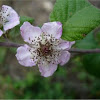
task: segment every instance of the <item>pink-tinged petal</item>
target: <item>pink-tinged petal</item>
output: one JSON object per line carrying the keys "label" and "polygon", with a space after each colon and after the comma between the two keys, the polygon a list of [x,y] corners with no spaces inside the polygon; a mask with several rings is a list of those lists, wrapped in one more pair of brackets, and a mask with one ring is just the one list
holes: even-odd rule
{"label": "pink-tinged petal", "polygon": [[[75,41],[73,41],[71,42],[70,43],[71,46],[75,44]],[[70,46],[70,48],[71,48],[71,47]]]}
{"label": "pink-tinged petal", "polygon": [[66,64],[69,60],[70,58],[70,53],[67,51],[62,51],[61,56],[59,58],[59,64],[62,65]]}
{"label": "pink-tinged petal", "polygon": [[31,67],[36,65],[35,61],[33,61],[32,57],[31,59],[32,56],[30,52],[29,51],[30,47],[27,45],[23,45],[25,46],[22,46],[17,49],[17,53],[16,56],[18,61],[21,65],[29,67],[27,66],[30,66]]}
{"label": "pink-tinged petal", "polygon": [[73,42],[62,40],[61,38],[61,40],[57,47],[55,48],[59,50],[61,50],[59,49],[66,50],[64,49],[69,50],[71,47],[75,42],[74,40]]}
{"label": "pink-tinged petal", "polygon": [[0,30],[0,38],[2,36],[3,32],[4,31]]}
{"label": "pink-tinged petal", "polygon": [[2,8],[2,12],[6,12],[2,14],[2,18],[4,15],[4,17],[6,21],[6,22],[3,23],[4,29],[6,31],[9,29],[11,29],[17,25],[20,24],[20,19],[17,13],[14,9],[9,6],[5,5],[3,5]]}
{"label": "pink-tinged petal", "polygon": [[39,67],[39,71],[41,72],[41,76],[48,77],[53,75],[53,74],[57,69],[57,65],[55,65],[51,63],[49,64],[46,63],[38,65]]}
{"label": "pink-tinged petal", "polygon": [[43,34],[51,34],[49,35],[53,34],[51,35],[57,39],[59,39],[61,37],[62,33],[62,24],[59,22],[47,22],[49,23],[44,23],[44,24],[41,29],[43,29],[41,30],[45,33]]}
{"label": "pink-tinged petal", "polygon": [[39,27],[35,27],[33,26],[28,22],[23,22],[25,23],[21,26],[20,31],[21,29],[21,34],[25,42],[31,43],[35,38],[40,36],[42,32],[40,28]]}

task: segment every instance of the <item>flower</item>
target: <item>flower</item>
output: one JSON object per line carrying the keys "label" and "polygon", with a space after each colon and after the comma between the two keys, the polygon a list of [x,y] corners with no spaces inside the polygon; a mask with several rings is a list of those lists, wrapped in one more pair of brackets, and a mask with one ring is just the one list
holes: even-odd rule
{"label": "flower", "polygon": [[9,6],[5,5],[4,4],[1,8],[0,12],[0,37],[3,33],[3,31],[1,29],[2,27],[4,30],[5,31],[6,31],[14,27],[20,23],[18,13],[17,15],[16,11]]}
{"label": "flower", "polygon": [[62,31],[62,24],[59,22],[52,22],[44,23],[44,24],[41,29],[38,27],[33,26],[28,22],[24,22],[20,29],[21,31],[21,35],[25,42],[29,43],[28,45],[26,44],[22,46],[21,46],[17,49],[17,53],[16,55],[17,59],[21,65],[25,66],[29,66],[31,67],[37,65],[38,65],[40,71],[42,76],[46,77],[50,76],[56,71],[57,67],[58,64],[63,65],[69,61],[70,57],[70,53],[68,51],[75,42],[71,42],[67,41],[61,39]]}

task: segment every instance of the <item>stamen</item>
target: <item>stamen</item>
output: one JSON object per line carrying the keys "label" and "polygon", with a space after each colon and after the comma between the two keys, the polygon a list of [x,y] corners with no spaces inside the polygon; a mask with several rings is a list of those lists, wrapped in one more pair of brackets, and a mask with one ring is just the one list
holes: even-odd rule
{"label": "stamen", "polygon": [[[57,64],[59,61],[58,62],[58,58],[60,55],[60,50],[59,52],[56,48],[56,45],[57,47],[60,41],[54,37],[53,38],[52,34],[47,34],[43,33],[45,34],[40,35],[40,37],[35,37],[35,39],[33,40],[31,40],[31,42],[33,50],[29,50],[32,54],[33,55],[33,59],[38,59],[38,64],[44,64],[45,61],[49,63]],[[34,52],[34,47],[36,49]],[[30,38],[29,39],[30,41]]]}

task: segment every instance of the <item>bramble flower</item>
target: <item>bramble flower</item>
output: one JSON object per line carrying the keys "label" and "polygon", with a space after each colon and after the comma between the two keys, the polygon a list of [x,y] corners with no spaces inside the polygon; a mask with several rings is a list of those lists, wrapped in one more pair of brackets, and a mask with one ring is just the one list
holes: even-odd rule
{"label": "bramble flower", "polygon": [[28,43],[28,45],[26,44],[22,46],[17,49],[17,53],[16,55],[17,59],[21,65],[26,66],[33,66],[38,65],[40,71],[42,76],[46,77],[50,76],[56,71],[57,67],[58,64],[63,65],[69,61],[70,57],[70,53],[68,51],[75,42],[71,42],[67,41],[61,39],[62,31],[62,24],[59,22],[49,22],[44,24],[41,29],[38,27],[33,26],[28,22],[24,22],[20,29],[21,31],[21,35],[24,40],[24,41]]}
{"label": "bramble flower", "polygon": [[0,29],[0,35],[1,37],[3,33]]}
{"label": "bramble flower", "polygon": [[14,27],[20,23],[18,13],[17,15],[16,11],[9,6],[5,5],[4,4],[1,8],[0,13],[0,37],[3,33],[3,31],[1,29],[3,28],[4,31],[6,31]]}

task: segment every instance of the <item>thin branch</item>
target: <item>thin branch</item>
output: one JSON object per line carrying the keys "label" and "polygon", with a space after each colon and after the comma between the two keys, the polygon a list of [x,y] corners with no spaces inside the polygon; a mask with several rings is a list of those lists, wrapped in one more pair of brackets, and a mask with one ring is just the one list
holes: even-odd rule
{"label": "thin branch", "polygon": [[100,49],[70,49],[69,52],[72,53],[100,53]]}
{"label": "thin branch", "polygon": [[22,44],[18,44],[11,42],[0,42],[0,46],[5,47],[13,47],[18,48],[16,47],[22,46]]}
{"label": "thin branch", "polygon": [[[71,52],[69,53],[100,53],[100,49],[71,49],[67,51]],[[11,42],[0,42],[0,46],[5,47],[11,47],[18,48],[18,47],[23,45],[24,44],[19,44]]]}

